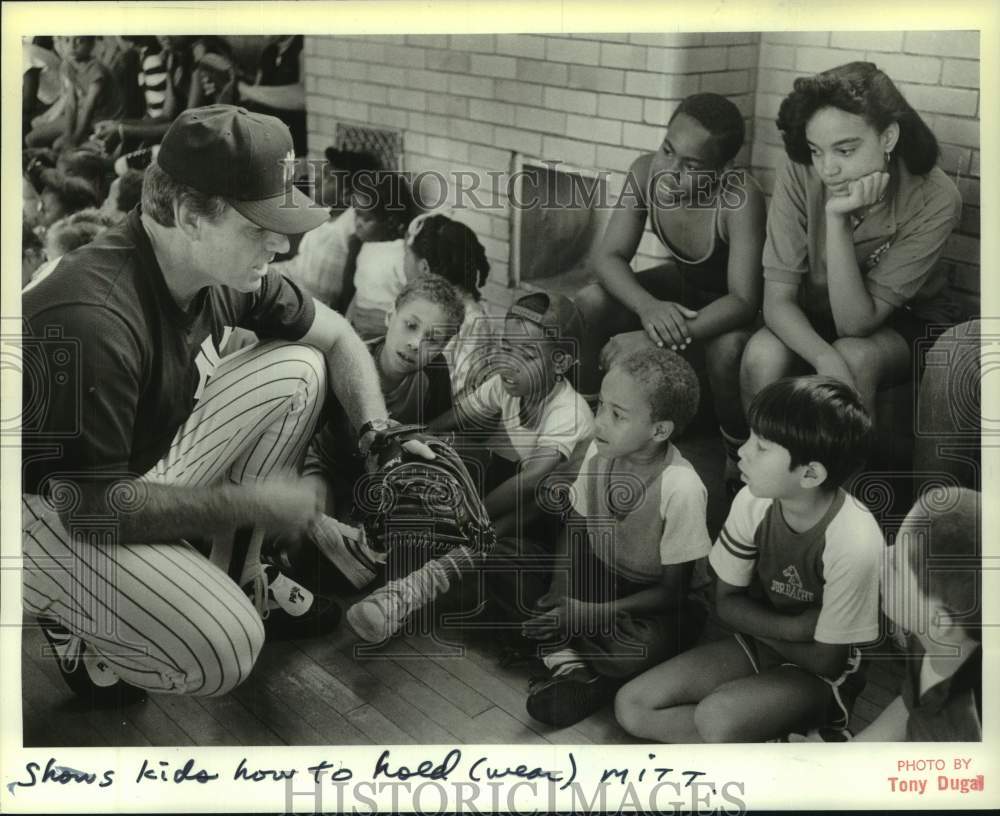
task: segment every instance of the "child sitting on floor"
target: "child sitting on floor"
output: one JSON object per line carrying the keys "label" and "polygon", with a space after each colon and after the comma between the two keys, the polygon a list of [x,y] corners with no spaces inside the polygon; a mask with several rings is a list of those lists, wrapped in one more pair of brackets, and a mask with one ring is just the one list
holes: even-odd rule
{"label": "child sitting on floor", "polygon": [[870,512],[840,487],[862,461],[872,425],[855,390],[833,378],[814,376],[779,380],[761,391],[749,410],[750,439],[740,448],[740,472],[747,485],[736,497],[709,560],[717,575],[716,610],[721,621],[737,630],[734,636],[692,649],[643,674],[622,688],[616,699],[616,717],[629,733],[657,741],[679,743],[764,741],[826,725],[846,727],[849,714],[841,695],[844,682],[860,668],[860,655],[854,645],[877,638],[879,571],[884,546],[880,528]]}
{"label": "child sitting on floor", "polygon": [[465,308],[465,318],[458,332],[429,367],[430,385],[427,417],[432,418],[445,413],[466,390],[480,385],[490,362],[493,345],[491,323],[481,304],[481,290],[485,283],[490,267],[485,252],[474,231],[464,224],[440,214],[426,214],[415,217],[409,226],[404,249],[404,274],[407,281],[424,272],[442,276],[456,287],[463,296]]}
{"label": "child sitting on floor", "polygon": [[[439,276],[423,274],[418,276],[404,287],[397,297],[392,312],[386,315],[384,336],[367,342],[374,358],[387,408],[391,418],[403,424],[417,423],[423,416],[428,389],[426,369],[428,361],[437,356],[457,331],[464,315],[462,296],[452,285]],[[303,474],[314,486],[328,513],[343,509],[344,501],[350,499],[352,487],[363,470],[360,461],[343,452],[356,449],[356,435],[342,411],[336,411],[316,435],[307,453]]]}
{"label": "child sitting on floor", "polygon": [[[706,370],[713,406],[727,450],[727,479],[737,491],[739,485],[735,451],[747,433],[739,396],[739,368],[742,351],[750,336],[761,302],[762,276],[761,255],[765,237],[766,203],[761,189],[749,173],[732,165],[745,140],[744,116],[732,101],[715,93],[697,93],[682,100],[670,118],[663,141],[656,151],[638,156],[629,169],[629,180],[593,260],[599,281],[581,290],[576,298],[586,326],[580,385],[583,394],[596,390],[598,359],[606,370],[616,356],[638,346],[656,344],[679,351]],[[647,223],[670,257],[669,263],[634,273],[630,267]]]}
{"label": "child sitting on floor", "polygon": [[[982,741],[982,677],[981,608],[980,493],[964,488],[948,488],[934,496],[932,501],[919,500],[905,519],[887,556],[883,578],[883,607],[887,616],[906,633],[907,662],[902,692],[856,739],[864,741]],[[968,568],[957,571],[953,564],[959,560],[968,562]]]}
{"label": "child sitting on floor", "polygon": [[[431,432],[459,431],[463,440],[457,445],[464,455],[501,455],[507,466],[490,464],[487,468],[487,490],[484,503],[498,537],[515,533],[535,505],[535,487],[561,463],[567,461],[579,443],[592,437],[594,419],[585,401],[566,379],[579,341],[579,316],[570,300],[558,294],[536,293],[519,298],[507,313],[499,346],[498,373],[462,400],[453,409],[429,423]],[[478,557],[461,547],[446,556],[433,560],[400,579],[392,580],[347,611],[347,621],[364,640],[376,643],[395,634],[409,615],[446,593],[454,583],[479,566]],[[497,470],[515,471],[505,478],[496,476]]]}
{"label": "child sitting on floor", "polygon": [[[700,388],[694,370],[681,356],[666,349],[646,348],[619,359],[603,379],[592,441],[570,493],[573,505],[559,538],[556,567],[548,591],[536,601],[532,615],[523,625],[523,635],[550,645],[543,661],[550,675],[532,686],[526,709],[535,720],[562,727],[578,722],[611,700],[619,686],[629,677],[676,654],[697,639],[704,616],[686,601],[695,563],[709,554],[711,544],[706,527],[707,491],[698,474],[669,440],[691,420],[697,409]],[[519,569],[522,591],[532,575]]]}
{"label": "child sitting on floor", "polygon": [[[463,445],[473,442],[473,436],[486,429],[485,448],[493,459],[506,460],[516,472],[488,491],[484,501],[499,537],[518,533],[518,523],[530,510],[537,485],[559,464],[569,459],[580,440],[590,439],[593,432],[593,414],[566,377],[575,361],[581,328],[579,313],[566,296],[538,292],[519,298],[507,313],[494,364],[495,374],[456,404],[455,408],[430,423],[431,432],[459,430]],[[498,461],[495,473],[504,468]]]}

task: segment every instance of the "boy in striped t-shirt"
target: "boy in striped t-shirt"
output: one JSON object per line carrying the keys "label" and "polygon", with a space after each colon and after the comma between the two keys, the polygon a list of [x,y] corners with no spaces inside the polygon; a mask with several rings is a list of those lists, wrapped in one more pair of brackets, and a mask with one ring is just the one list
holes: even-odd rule
{"label": "boy in striped t-shirt", "polygon": [[725,742],[762,741],[829,725],[845,727],[849,716],[840,693],[844,681],[859,670],[860,660],[855,644],[873,640],[878,636],[879,571],[885,541],[871,512],[839,487],[861,462],[872,423],[854,390],[833,378],[814,376],[780,380],[761,391],[749,410],[750,439],[740,448],[740,473],[747,485],[737,496],[708,560],[718,576],[715,607],[719,618],[735,630],[734,636],[693,649],[645,673],[622,689],[615,703],[618,721],[633,734],[669,742]]}

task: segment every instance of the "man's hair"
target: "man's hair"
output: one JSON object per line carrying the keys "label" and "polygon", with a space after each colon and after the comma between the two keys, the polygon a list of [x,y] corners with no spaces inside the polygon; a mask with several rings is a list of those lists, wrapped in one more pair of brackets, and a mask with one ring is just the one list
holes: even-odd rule
{"label": "man's hair", "polygon": [[671,421],[675,425],[674,435],[681,433],[695,416],[700,401],[700,388],[697,376],[689,363],[680,355],[668,349],[654,347],[636,350],[612,366],[620,368],[634,379],[643,392],[649,404],[652,422]]}
{"label": "man's hair", "polygon": [[849,475],[863,463],[870,438],[872,422],[856,390],[832,377],[814,375],[810,376],[784,378],[770,384],[759,392],[749,407],[747,418],[751,430],[760,437],[780,445],[789,451],[792,469],[813,461],[821,463],[828,472],[824,487],[834,489],[842,485]]}
{"label": "man's hair", "polygon": [[939,151],[936,137],[920,116],[906,100],[889,77],[874,64],[867,62],[852,62],[828,70],[814,76],[800,77],[794,81],[793,90],[781,103],[777,119],[777,126],[782,135],[787,155],[791,160],[804,165],[812,165],[812,156],[805,134],[807,123],[822,108],[831,107],[860,116],[879,133],[894,122],[899,124],[900,133],[895,150],[912,174],[925,175],[935,166]]}
{"label": "man's hair", "polygon": [[176,204],[184,204],[193,212],[209,221],[214,221],[221,217],[229,205],[222,197],[206,194],[176,181],[154,161],[145,171],[142,186],[141,200],[143,212],[163,227],[175,227],[174,208]]}
{"label": "man's hair", "polygon": [[443,310],[449,338],[457,332],[465,317],[464,303],[461,295],[453,285],[442,277],[434,274],[425,274],[417,277],[405,285],[395,300],[395,307],[397,311],[408,303],[418,299],[431,302]]}
{"label": "man's hair", "polygon": [[[957,623],[975,640],[981,640],[981,573],[980,494],[970,489],[959,487],[946,487],[931,490],[920,497],[917,504],[926,510],[927,535],[912,535],[908,552],[908,564],[922,593],[940,601],[953,613],[961,618]],[[968,568],[956,569],[954,561],[967,561]],[[947,562],[936,566],[935,560]],[[970,571],[974,575],[970,582]]]}
{"label": "man's hair", "polygon": [[415,231],[409,239],[409,243],[417,257],[427,261],[430,271],[443,277],[466,292],[477,302],[480,298],[480,289],[485,283],[490,267],[483,247],[473,230],[464,224],[442,215],[419,216],[413,223]]}
{"label": "man's hair", "polygon": [[735,156],[745,141],[745,123],[742,115],[734,103],[722,95],[705,92],[691,95],[683,99],[671,116],[670,123],[677,115],[682,113],[694,119],[711,134],[719,159],[719,166],[724,165]]}

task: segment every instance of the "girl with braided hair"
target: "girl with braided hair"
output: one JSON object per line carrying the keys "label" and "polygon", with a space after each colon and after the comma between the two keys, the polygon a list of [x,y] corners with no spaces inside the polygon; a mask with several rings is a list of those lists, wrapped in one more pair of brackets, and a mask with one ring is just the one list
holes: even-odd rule
{"label": "girl with braided hair", "polygon": [[465,224],[440,214],[429,214],[416,217],[411,223],[405,243],[404,272],[408,281],[428,272],[443,277],[462,294],[465,307],[465,318],[459,331],[429,367],[430,385],[427,419],[440,415],[452,407],[454,400],[468,389],[476,387],[484,377],[493,339],[486,313],[481,304],[481,290],[486,281],[490,266],[483,247],[473,230]]}

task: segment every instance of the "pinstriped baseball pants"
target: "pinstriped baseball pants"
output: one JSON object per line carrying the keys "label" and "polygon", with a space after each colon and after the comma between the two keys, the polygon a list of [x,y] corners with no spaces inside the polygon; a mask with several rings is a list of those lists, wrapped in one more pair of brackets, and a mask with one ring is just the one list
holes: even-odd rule
{"label": "pinstriped baseball pants", "polygon": [[[56,511],[59,497],[22,496],[23,606],[27,612],[54,618],[103,656],[125,682],[156,692],[221,695],[231,690],[248,677],[264,642],[263,624],[251,601],[228,575],[185,542],[116,544],[113,529],[98,531],[82,517],[77,525],[70,510],[67,526]],[[300,344],[273,341],[248,347],[220,360],[190,418],[178,431],[166,456],[143,478],[149,481],[193,487],[256,479],[297,472],[321,410],[326,390],[326,363],[319,350]]]}

